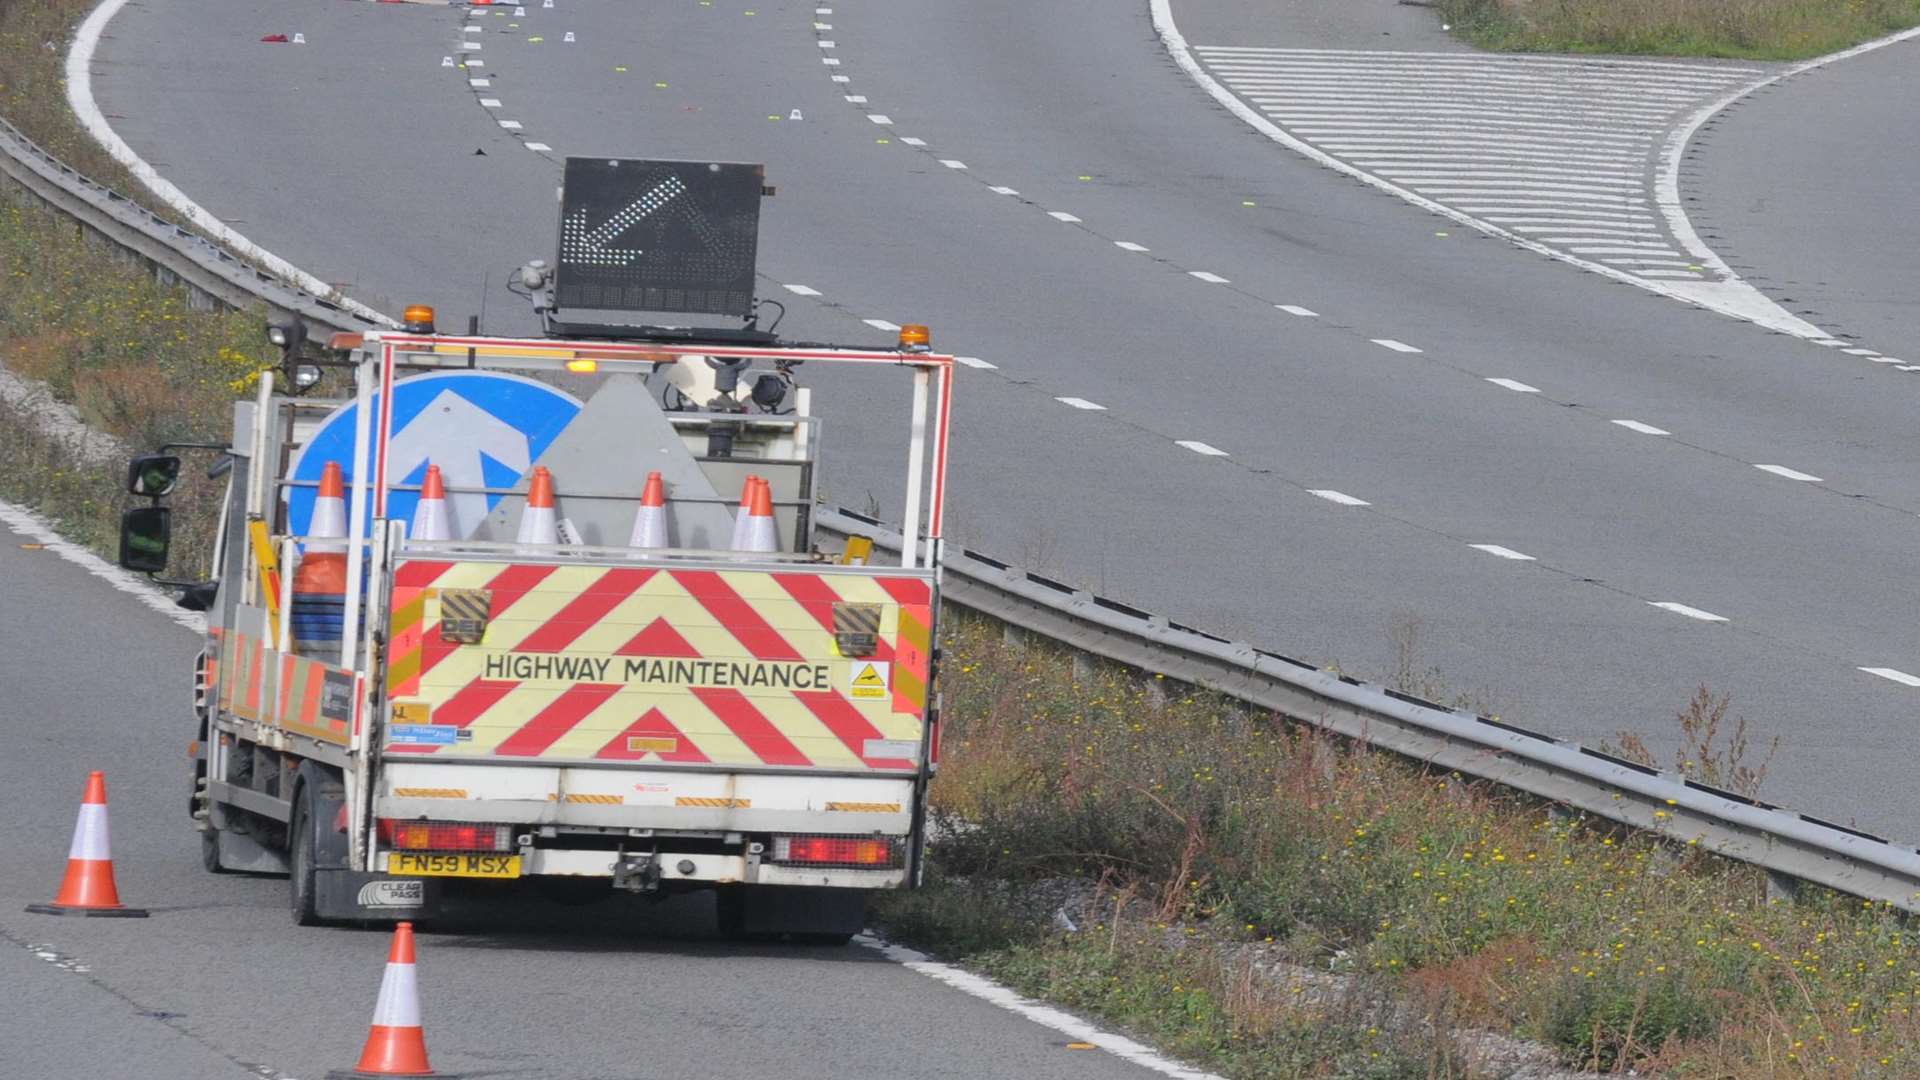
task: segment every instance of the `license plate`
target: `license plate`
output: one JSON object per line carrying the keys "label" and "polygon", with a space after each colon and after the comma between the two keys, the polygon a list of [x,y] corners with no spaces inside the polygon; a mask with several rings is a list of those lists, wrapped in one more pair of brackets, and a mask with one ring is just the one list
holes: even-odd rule
{"label": "license plate", "polygon": [[501,854],[449,854],[393,852],[389,854],[387,873],[395,875],[412,874],[416,875],[491,878],[516,878],[521,875],[521,856]]}

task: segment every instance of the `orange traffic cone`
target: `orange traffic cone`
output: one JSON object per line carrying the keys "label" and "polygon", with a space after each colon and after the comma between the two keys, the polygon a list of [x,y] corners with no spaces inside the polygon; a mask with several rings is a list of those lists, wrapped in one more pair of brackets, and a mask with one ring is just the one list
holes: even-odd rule
{"label": "orange traffic cone", "polygon": [[410,525],[409,539],[425,541],[443,541],[451,539],[451,528],[442,476],[438,466],[430,464],[423,480],[421,493]]}
{"label": "orange traffic cone", "polygon": [[527,499],[521,518],[517,539],[517,543],[552,545],[559,543],[551,472],[544,466],[534,466]]}
{"label": "orange traffic cone", "polygon": [[668,539],[663,476],[658,470],[649,473],[631,534],[629,546],[636,548],[664,548],[669,546]]}
{"label": "orange traffic cone", "polygon": [[327,1073],[328,1080],[358,1080],[371,1077],[417,1077],[437,1075],[429,1063],[421,1020],[416,973],[416,960],[412,922],[399,922],[395,929],[368,1037],[358,1064],[351,1070],[337,1070]]}
{"label": "orange traffic cone", "polygon": [[740,542],[735,545],[735,550],[751,552],[773,552],[779,549],[771,501],[770,481],[755,476],[749,503],[744,516],[745,525]]}
{"label": "orange traffic cone", "polygon": [[738,550],[742,544],[750,511],[753,491],[759,477],[749,474],[744,482],[740,504],[736,516],[729,544],[730,549]]}
{"label": "orange traffic cone", "polygon": [[25,910],[36,913],[101,917],[148,917],[147,910],[122,906],[117,893],[111,860],[107,802],[103,771],[93,771],[89,775],[70,848],[66,873],[58,894],[52,904],[29,904]]}
{"label": "orange traffic cone", "polygon": [[296,651],[306,653],[340,649],[343,630],[347,571],[345,494],[342,470],[337,462],[326,461],[307,532],[305,547],[292,582],[292,638]]}

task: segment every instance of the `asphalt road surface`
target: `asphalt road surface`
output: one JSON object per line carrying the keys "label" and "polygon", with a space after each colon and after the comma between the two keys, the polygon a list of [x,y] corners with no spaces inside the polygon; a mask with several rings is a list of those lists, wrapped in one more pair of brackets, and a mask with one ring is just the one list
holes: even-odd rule
{"label": "asphalt road surface", "polygon": [[[863,319],[931,322],[937,346],[995,366],[964,372],[956,407],[952,520],[959,540],[1194,624],[1375,677],[1403,666],[1513,721],[1584,739],[1635,726],[1661,735],[1696,684],[1732,692],[1736,711],[1784,742],[1767,789],[1775,799],[1900,835],[1920,834],[1920,797],[1909,778],[1917,687],[1860,668],[1920,673],[1920,641],[1906,587],[1920,572],[1913,382],[1884,366],[1674,303],[1474,234],[1307,162],[1247,129],[1171,65],[1141,4],[692,1],[642,6],[585,0],[483,14],[405,5],[211,0],[129,6],[95,63],[101,108],[158,171],[255,241],[385,310],[424,300],[456,320],[484,305],[489,330],[526,331],[532,320],[497,286],[508,269],[551,250],[558,161],[569,153],[765,161],[779,191],[762,218],[762,294],[784,299],[793,337],[883,342]],[[33,1026],[114,1068],[140,1052],[133,1042],[86,1042],[92,1024],[178,1011],[145,1031],[171,1051],[312,1074],[357,1050],[383,943],[377,936],[288,928],[278,880],[207,880],[184,816],[185,665],[191,638],[53,559],[2,544],[0,638],[29,658],[0,672],[0,701],[36,749],[0,759],[14,816],[0,932],[90,965],[86,979],[35,959],[74,1007],[36,998]],[[449,1067],[537,1075],[749,1074],[778,1057],[783,1074],[1068,1076],[1131,1070],[1105,1055],[1062,1053],[1043,1030],[861,953],[724,949],[701,938],[691,911],[679,925],[619,919],[535,934],[481,925],[430,941],[423,962],[433,1045]],[[124,889],[165,916],[140,924],[40,922],[8,913],[52,887],[84,769],[111,764]],[[1850,202],[1809,185],[1728,233],[1732,255],[1769,277],[1760,237],[1798,228],[1774,258],[1825,258],[1833,221],[1881,243],[1894,226],[1870,176]],[[831,497],[898,514],[887,457],[854,419],[865,403],[824,377],[815,401],[832,421]],[[1759,126],[1734,174],[1802,160],[1786,105],[1811,79],[1791,81],[1715,133],[1694,165],[1716,225],[1733,215],[1709,177],[1742,123]],[[1379,29],[1443,49],[1413,10],[1386,4],[1298,22],[1301,47],[1344,48]],[[1243,20],[1235,6],[1184,0],[1175,9],[1196,44],[1285,46],[1286,24]],[[1862,118],[1845,153],[1895,178],[1904,147]],[[285,994],[303,966],[365,974],[326,994]],[[1846,279],[1878,286],[1900,266],[1890,240]],[[1396,657],[1392,630],[1418,624],[1415,654]],[[1912,327],[1911,300],[1878,305]],[[306,46],[259,43],[298,30]]]}
{"label": "asphalt road surface", "polygon": [[[1920,824],[1920,803],[1903,766],[1918,689],[1858,669],[1920,670],[1920,636],[1900,584],[1920,570],[1910,381],[1883,367],[1664,300],[1476,236],[1288,154],[1219,109],[1169,63],[1141,7],[1096,3],[830,4],[624,6],[579,0],[523,16],[398,5],[220,3],[129,7],[98,62],[100,100],[120,133],[184,189],[258,242],[383,308],[420,298],[457,317],[486,303],[490,329],[531,325],[496,284],[513,265],[550,248],[558,157],[574,152],[766,161],[779,192],[763,216],[763,293],[785,298],[796,337],[876,340],[861,318],[932,322],[938,346],[998,365],[963,378],[955,419],[953,523],[961,540],[1193,623],[1367,674],[1393,670],[1395,625],[1422,626],[1415,667],[1511,720],[1586,739],[1634,726],[1666,734],[1672,713],[1699,683],[1735,694],[1735,710],[1784,741],[1770,793],[1878,829]],[[881,456],[855,424],[837,425],[830,495],[898,512]],[[261,35],[295,30],[309,45],[262,45]],[[842,416],[828,382],[816,400]]]}
{"label": "asphalt road surface", "polygon": [[[0,837],[0,985],[7,987],[0,1076],[25,1080],[70,1076],[167,1080],[315,1077],[353,1065],[365,1039],[388,945],[387,933],[293,926],[284,878],[206,874],[188,814],[188,738],[182,678],[200,644],[196,635],[0,524],[0,579],[9,585],[0,612],[0,711],[13,745],[0,759],[0,805],[12,825]],[[475,897],[419,938],[419,976],[429,1051],[436,1069],[467,1076],[564,1080],[690,1076],[834,1078],[1126,1078],[1158,1075],[1105,1053],[1068,1050],[1066,1036],[929,979],[864,947],[824,948],[742,945],[713,938],[711,902],[558,907],[535,899]],[[123,902],[150,910],[149,919],[77,919],[24,913],[25,905],[53,899],[86,775],[93,768],[107,771],[117,885]]]}

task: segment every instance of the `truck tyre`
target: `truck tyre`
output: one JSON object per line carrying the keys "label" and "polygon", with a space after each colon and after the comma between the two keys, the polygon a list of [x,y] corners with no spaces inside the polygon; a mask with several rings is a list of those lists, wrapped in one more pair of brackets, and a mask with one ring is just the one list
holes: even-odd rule
{"label": "truck tyre", "polygon": [[293,920],[297,925],[310,926],[323,924],[317,909],[317,843],[310,785],[302,784],[295,799],[289,831],[289,891]]}

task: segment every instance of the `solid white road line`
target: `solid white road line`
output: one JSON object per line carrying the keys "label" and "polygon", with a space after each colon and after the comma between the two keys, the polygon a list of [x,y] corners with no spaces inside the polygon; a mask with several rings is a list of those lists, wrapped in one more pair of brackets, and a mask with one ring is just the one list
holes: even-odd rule
{"label": "solid white road line", "polygon": [[988,370],[997,369],[997,365],[977,357],[969,356],[955,356],[956,362],[972,368]]}
{"label": "solid white road line", "polygon": [[1088,411],[1106,411],[1106,407],[1079,397],[1067,396],[1055,397],[1056,401],[1076,409]]}
{"label": "solid white road line", "polygon": [[1130,252],[1141,253],[1148,252],[1150,249],[1140,244],[1128,241],[1114,241],[1115,246]]}
{"label": "solid white road line", "polygon": [[1176,445],[1205,456],[1229,456],[1227,452],[1202,441],[1194,440],[1177,440]]}
{"label": "solid white road line", "polygon": [[1373,343],[1393,351],[1404,353],[1421,353],[1423,350],[1394,339],[1371,339]]}
{"label": "solid white road line", "polygon": [[1500,558],[1517,561],[1537,561],[1534,557],[1500,545],[1490,544],[1471,544],[1470,547]]}
{"label": "solid white road line", "polygon": [[785,284],[783,287],[796,295],[803,296],[818,296],[822,294],[819,291],[805,285],[799,284]]}
{"label": "solid white road line", "polygon": [[86,570],[115,589],[134,597],[137,601],[173,622],[197,633],[205,633],[204,615],[183,610],[175,605],[172,598],[153,586],[148,580],[109,563],[84,547],[69,542],[57,533],[50,522],[27,508],[0,500],[0,522],[18,534],[44,545],[45,550]]}
{"label": "solid white road line", "polygon": [[1205,271],[1188,271],[1189,275],[1204,282],[1224,284],[1229,282],[1229,280],[1219,275]]}
{"label": "solid white road line", "polygon": [[1861,667],[1857,669],[1910,687],[1920,687],[1920,677],[1897,669],[1881,667]]}
{"label": "solid white road line", "polygon": [[1057,1031],[1074,1041],[1092,1044],[1133,1064],[1175,1080],[1223,1080],[1219,1076],[1190,1068],[1160,1056],[1148,1047],[1128,1038],[1107,1032],[1061,1010],[1032,1001],[997,983],[946,964],[938,963],[913,950],[891,944],[875,936],[864,934],[854,938],[858,944],[878,951],[888,959],[959,991],[1020,1015],[1034,1022]]}
{"label": "solid white road line", "polygon": [[1048,216],[1052,217],[1062,222],[1071,223],[1079,223],[1081,219],[1070,213],[1059,211],[1049,211]]}
{"label": "solid white road line", "polygon": [[1315,489],[1308,492],[1313,495],[1320,498],[1343,506],[1358,507],[1371,506],[1369,502],[1354,497],[1332,489]]}
{"label": "solid white road line", "polygon": [[1299,317],[1318,317],[1318,313],[1310,309],[1298,305],[1282,304],[1276,304],[1275,308]]}
{"label": "solid white road line", "polygon": [[1636,432],[1649,435],[1662,436],[1672,435],[1671,432],[1636,420],[1626,419],[1614,419],[1611,423]]}
{"label": "solid white road line", "polygon": [[1663,602],[1647,602],[1652,606],[1694,619],[1707,622],[1729,622],[1727,618],[1677,602],[1667,601]]}
{"label": "solid white road line", "polygon": [[1539,393],[1538,388],[1512,379],[1496,377],[1490,377],[1485,380],[1498,386],[1520,393]]}
{"label": "solid white road line", "polygon": [[869,318],[861,320],[866,324],[878,330],[889,332],[897,332],[902,328],[898,325],[882,319]]}
{"label": "solid white road line", "polygon": [[1765,464],[1755,464],[1754,467],[1760,470],[1789,479],[1805,482],[1820,483],[1822,478],[1779,465]]}

